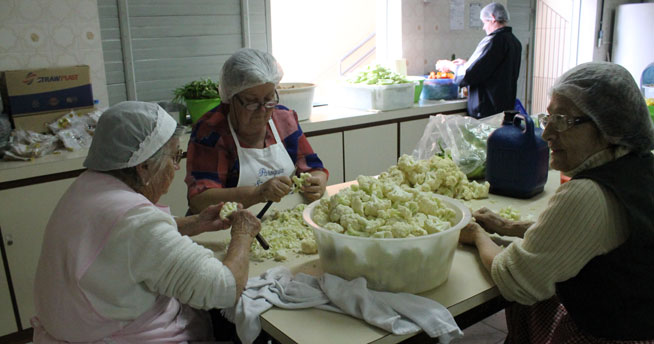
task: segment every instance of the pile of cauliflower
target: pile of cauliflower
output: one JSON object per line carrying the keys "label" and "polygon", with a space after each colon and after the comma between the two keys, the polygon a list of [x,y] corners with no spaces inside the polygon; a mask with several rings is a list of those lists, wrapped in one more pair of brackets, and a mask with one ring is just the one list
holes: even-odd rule
{"label": "pile of cauliflower", "polygon": [[299,204],[295,208],[284,210],[271,210],[261,223],[261,229],[260,233],[268,243],[270,247],[269,250],[264,250],[257,241],[253,241],[250,252],[251,259],[257,261],[262,261],[266,259],[273,259],[277,261],[285,261],[290,253],[317,254],[317,247],[312,230],[304,221],[302,217],[302,213],[307,204]]}
{"label": "pile of cauliflower", "polygon": [[380,174],[378,178],[363,176],[357,178],[358,183],[328,198],[322,198],[311,215],[315,223],[326,229],[354,236],[381,238],[402,238],[422,236],[442,231],[452,226],[456,215],[452,209],[443,205],[435,193],[462,199],[483,198],[488,196],[489,183],[470,182],[452,160],[435,156],[427,160],[418,160],[408,155],[403,155],[398,161],[397,165]]}
{"label": "pile of cauliflower", "polygon": [[390,167],[388,171],[381,173],[378,179],[383,182],[391,182],[401,185],[406,185],[421,191],[431,192],[447,196],[453,198],[466,200],[487,198],[490,186],[489,182],[479,183],[475,181],[470,182],[453,160],[435,155],[429,159],[417,160],[412,156],[404,154],[398,160],[398,164]]}

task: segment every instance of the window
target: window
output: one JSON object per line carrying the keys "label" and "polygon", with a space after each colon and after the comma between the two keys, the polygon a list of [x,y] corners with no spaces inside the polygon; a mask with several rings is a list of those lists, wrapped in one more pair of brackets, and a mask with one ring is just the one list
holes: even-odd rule
{"label": "window", "polygon": [[271,19],[272,53],[284,69],[284,82],[309,82],[318,84],[314,98],[316,102],[327,101],[329,94],[328,86],[338,80],[342,75],[374,62],[377,56],[377,6],[383,1],[373,0],[361,0],[357,1],[343,0],[322,1],[318,0],[285,0],[283,1],[271,1]]}

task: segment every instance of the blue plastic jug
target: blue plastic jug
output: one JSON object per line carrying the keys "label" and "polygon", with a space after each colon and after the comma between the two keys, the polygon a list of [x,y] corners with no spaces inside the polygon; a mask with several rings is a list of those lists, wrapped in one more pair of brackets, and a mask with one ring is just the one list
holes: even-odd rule
{"label": "blue plastic jug", "polygon": [[548,145],[541,137],[542,132],[541,128],[535,128],[534,123],[530,116],[517,113],[516,111],[505,111],[502,125],[490,134],[487,141],[486,179],[490,184],[490,192],[496,194],[519,198],[529,198],[543,191],[548,175],[549,151]]}

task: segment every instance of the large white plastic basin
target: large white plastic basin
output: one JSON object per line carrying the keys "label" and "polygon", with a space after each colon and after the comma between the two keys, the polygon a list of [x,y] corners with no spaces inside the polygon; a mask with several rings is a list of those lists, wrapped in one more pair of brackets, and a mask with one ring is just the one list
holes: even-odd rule
{"label": "large white plastic basin", "polygon": [[280,104],[292,110],[295,110],[300,121],[309,119],[312,110],[314,94],[316,85],[312,83],[280,83],[277,89],[279,96]]}
{"label": "large white plastic basin", "polygon": [[471,220],[470,210],[459,201],[442,195],[436,195],[444,205],[454,210],[456,214],[455,225],[444,231],[420,237],[408,238],[368,238],[345,235],[322,228],[313,221],[312,214],[319,200],[313,202],[304,209],[303,216],[305,222],[313,229],[323,270],[348,280],[360,277],[366,277],[368,288],[383,291],[417,293],[435,288],[447,280],[452,264],[454,253],[458,244],[459,231]]}

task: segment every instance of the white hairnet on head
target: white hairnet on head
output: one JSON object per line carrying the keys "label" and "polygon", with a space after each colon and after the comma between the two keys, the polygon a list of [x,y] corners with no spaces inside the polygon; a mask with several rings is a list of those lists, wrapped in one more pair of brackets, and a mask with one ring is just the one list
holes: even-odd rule
{"label": "white hairnet on head", "polygon": [[627,147],[633,151],[640,152],[654,149],[654,128],[644,98],[630,73],[622,66],[607,62],[591,62],[578,65],[562,75],[551,88],[551,93],[565,97],[572,101],[586,115],[592,118],[602,134],[610,143]]}
{"label": "white hairnet on head", "polygon": [[173,135],[178,123],[164,110],[158,104],[135,101],[124,101],[109,108],[100,116],[88,154],[83,164],[87,168],[98,171],[110,171],[135,166],[147,160],[168,142]]}
{"label": "white hairnet on head", "polygon": [[480,19],[485,20],[495,20],[499,22],[507,22],[510,20],[508,12],[502,4],[494,2],[487,5],[481,10],[480,15]]}
{"label": "white hairnet on head", "polygon": [[246,89],[268,83],[278,85],[283,76],[282,68],[271,54],[254,49],[245,48],[237,51],[225,62],[221,70],[219,78],[219,91],[222,103],[229,103],[233,96]]}

